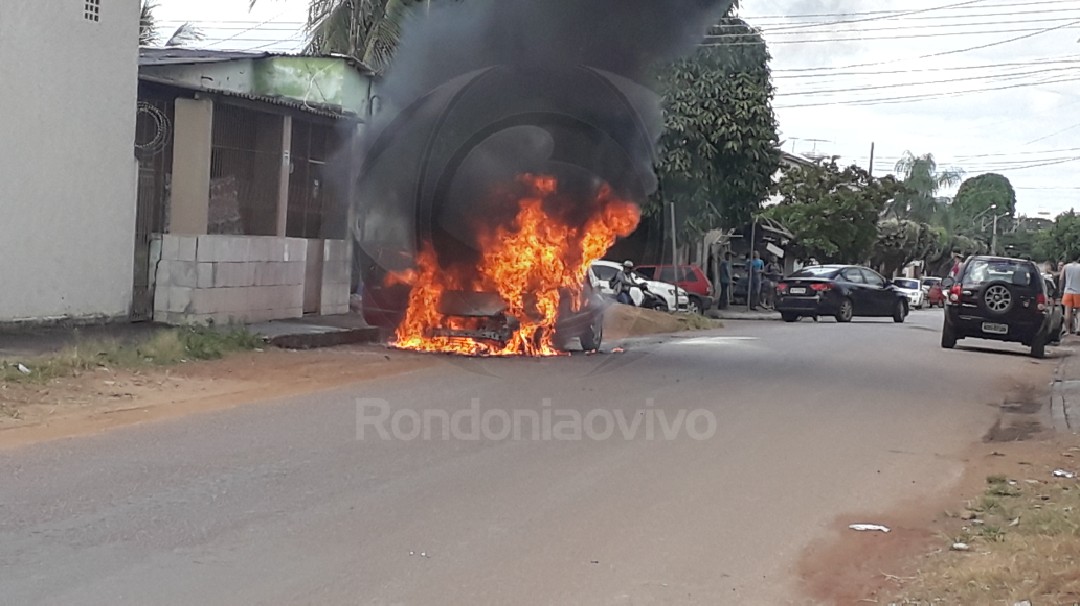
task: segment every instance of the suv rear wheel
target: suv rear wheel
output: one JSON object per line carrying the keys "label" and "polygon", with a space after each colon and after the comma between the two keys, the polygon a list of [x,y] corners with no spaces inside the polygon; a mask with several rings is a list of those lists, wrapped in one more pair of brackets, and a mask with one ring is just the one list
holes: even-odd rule
{"label": "suv rear wheel", "polygon": [[979,305],[988,312],[995,315],[1004,315],[1008,313],[1018,301],[1012,285],[999,281],[988,284],[985,288],[979,295]]}
{"label": "suv rear wheel", "polygon": [[1045,347],[1047,339],[1047,335],[1041,332],[1034,337],[1031,346],[1031,357],[1038,359],[1041,359],[1045,357]]}

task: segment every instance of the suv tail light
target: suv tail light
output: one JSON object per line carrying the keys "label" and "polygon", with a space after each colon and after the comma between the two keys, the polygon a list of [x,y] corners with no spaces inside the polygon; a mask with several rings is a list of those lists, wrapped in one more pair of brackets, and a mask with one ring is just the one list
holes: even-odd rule
{"label": "suv tail light", "polygon": [[961,296],[962,290],[961,286],[958,284],[954,284],[950,289],[949,293],[949,297],[950,301],[954,303],[959,302]]}
{"label": "suv tail light", "polygon": [[1047,298],[1044,293],[1039,293],[1036,298],[1037,309],[1041,312],[1045,312],[1047,309]]}
{"label": "suv tail light", "polygon": [[832,289],[832,285],[827,283],[815,283],[810,286],[811,289],[817,292],[823,292],[828,291]]}

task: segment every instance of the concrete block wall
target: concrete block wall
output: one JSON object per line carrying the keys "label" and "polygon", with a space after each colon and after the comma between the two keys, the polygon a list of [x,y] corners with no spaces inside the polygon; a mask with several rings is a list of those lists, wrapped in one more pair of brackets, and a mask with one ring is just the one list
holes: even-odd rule
{"label": "concrete block wall", "polygon": [[351,278],[351,265],[347,243],[343,240],[324,240],[322,282],[320,304],[320,315],[339,315],[349,313]]}
{"label": "concrete block wall", "polygon": [[224,235],[187,236],[166,234],[161,237],[161,255],[156,267],[154,321],[172,324],[206,323],[223,324],[259,322],[274,319],[302,317],[307,243],[305,239]]}

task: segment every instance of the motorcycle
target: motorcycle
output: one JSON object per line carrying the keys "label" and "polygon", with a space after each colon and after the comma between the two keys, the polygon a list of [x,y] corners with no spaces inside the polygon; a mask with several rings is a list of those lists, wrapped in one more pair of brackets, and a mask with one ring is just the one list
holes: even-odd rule
{"label": "motorcycle", "polygon": [[640,308],[661,311],[669,311],[669,307],[667,301],[661,296],[649,290],[645,283],[634,286],[642,292],[643,297]]}

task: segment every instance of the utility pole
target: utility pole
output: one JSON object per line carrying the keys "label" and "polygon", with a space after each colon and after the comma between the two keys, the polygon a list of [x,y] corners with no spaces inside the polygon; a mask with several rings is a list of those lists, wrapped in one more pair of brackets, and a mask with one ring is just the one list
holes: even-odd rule
{"label": "utility pole", "polygon": [[[671,224],[672,268],[673,282],[678,282],[677,264],[678,265],[677,257],[676,222],[675,203],[669,203]],[[677,284],[674,284],[676,290],[675,295],[675,300],[676,308],[672,312],[678,312],[679,296],[679,288]],[[655,277],[659,280],[659,274]]]}
{"label": "utility pole", "polygon": [[749,251],[751,256],[747,262],[747,311],[750,312],[755,303],[753,300],[753,289],[752,287],[754,283],[753,278],[753,253],[755,249],[756,233],[756,216],[752,216],[752,224]]}
{"label": "utility pole", "polygon": [[997,255],[997,226],[999,215],[995,213],[993,220],[993,228],[991,248],[991,254],[995,256]]}
{"label": "utility pole", "polygon": [[869,168],[870,177],[873,177],[874,166],[875,154],[875,143],[872,141],[870,153]]}

